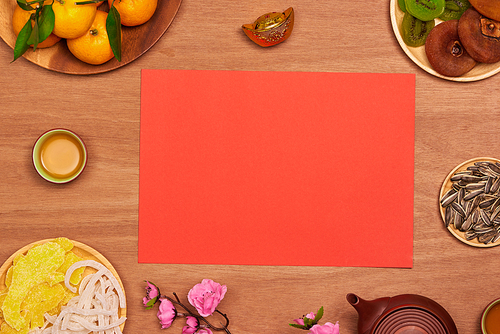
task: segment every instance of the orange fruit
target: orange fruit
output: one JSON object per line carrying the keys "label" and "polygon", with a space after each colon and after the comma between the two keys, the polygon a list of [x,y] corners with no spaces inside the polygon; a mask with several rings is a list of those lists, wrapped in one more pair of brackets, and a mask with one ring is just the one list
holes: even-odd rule
{"label": "orange fruit", "polygon": [[121,20],[121,24],[125,26],[135,26],[140,25],[148,21],[153,15],[157,8],[158,0],[108,0],[109,8],[113,4],[118,11],[120,15]]}
{"label": "orange fruit", "polygon": [[95,65],[103,64],[114,57],[109,41],[106,29],[106,23],[107,13],[97,9],[94,21],[85,34],[75,39],[67,39],[67,47],[74,56],[84,62]]}
{"label": "orange fruit", "polygon": [[[18,6],[16,6],[13,16],[13,27],[16,37],[29,19],[32,13],[35,13],[35,10],[31,11],[26,11],[22,9]],[[46,48],[52,46],[58,42],[61,38],[51,33],[45,40],[37,45],[37,48]],[[34,22],[32,19],[32,26],[34,26]],[[45,2],[50,4],[50,0]]]}
{"label": "orange fruit", "polygon": [[96,4],[76,5],[74,0],[55,0],[52,7],[55,15],[55,23],[53,33],[61,38],[72,39],[82,36],[88,31],[94,20],[97,9]]}

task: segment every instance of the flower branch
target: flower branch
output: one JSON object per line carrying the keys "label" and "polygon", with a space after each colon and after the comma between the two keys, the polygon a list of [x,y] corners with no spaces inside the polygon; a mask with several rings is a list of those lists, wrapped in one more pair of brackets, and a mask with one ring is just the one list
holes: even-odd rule
{"label": "flower branch", "polygon": [[[163,329],[169,328],[177,317],[186,317],[186,325],[182,329],[182,334],[191,334],[195,333],[202,334],[213,334],[211,330],[218,331],[223,331],[226,333],[231,334],[227,327],[229,326],[229,319],[227,315],[215,309],[223,298],[228,288],[211,280],[204,279],[201,283],[194,286],[189,292],[187,297],[189,302],[196,310],[198,314],[194,313],[191,309],[183,304],[175,292],[172,293],[175,299],[165,295],[161,295],[158,287],[153,283],[146,281],[148,285],[146,288],[146,297],[143,298],[143,303],[146,309],[150,309],[158,302],[160,302],[159,309],[157,316],[160,321],[161,327]],[[220,314],[225,320],[225,324],[221,323],[221,327],[215,326],[205,318],[215,313]]]}

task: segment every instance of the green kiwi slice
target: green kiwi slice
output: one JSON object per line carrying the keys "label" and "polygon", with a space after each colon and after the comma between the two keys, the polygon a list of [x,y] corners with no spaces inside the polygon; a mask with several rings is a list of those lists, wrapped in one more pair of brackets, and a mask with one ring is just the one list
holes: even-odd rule
{"label": "green kiwi slice", "polygon": [[435,25],[434,20],[428,21],[423,21],[418,19],[407,12],[403,16],[401,31],[402,29],[402,38],[406,45],[413,47],[418,47],[424,45],[427,37],[430,32]]}
{"label": "green kiwi slice", "polygon": [[462,15],[471,5],[469,1],[467,0],[446,0],[444,12],[438,18],[444,21],[453,20],[459,20]]}
{"label": "green kiwi slice", "polygon": [[407,12],[408,12],[418,19],[422,21],[429,21],[434,19],[440,16],[444,12],[445,6],[445,0],[405,0],[406,8]]}
{"label": "green kiwi slice", "polygon": [[402,12],[406,12],[406,9],[405,0],[398,0],[398,4],[400,9],[401,9]]}

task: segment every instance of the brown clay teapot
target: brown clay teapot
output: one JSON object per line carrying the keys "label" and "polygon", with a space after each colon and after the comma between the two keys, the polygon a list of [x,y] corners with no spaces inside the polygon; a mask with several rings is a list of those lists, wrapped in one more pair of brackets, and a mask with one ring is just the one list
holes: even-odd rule
{"label": "brown clay teapot", "polygon": [[351,293],[346,296],[347,301],[357,310],[359,316],[358,325],[358,334],[458,334],[456,326],[448,312],[440,305],[434,301],[426,297],[412,294],[407,294],[390,297],[381,298],[369,301],[363,299]]}

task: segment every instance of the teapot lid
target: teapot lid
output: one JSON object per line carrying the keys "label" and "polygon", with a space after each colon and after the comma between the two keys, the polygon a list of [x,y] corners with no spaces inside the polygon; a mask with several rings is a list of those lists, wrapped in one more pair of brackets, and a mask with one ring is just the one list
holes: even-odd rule
{"label": "teapot lid", "polygon": [[448,334],[447,330],[435,315],[417,307],[410,307],[406,308],[400,308],[386,315],[377,324],[374,329],[373,334]]}

